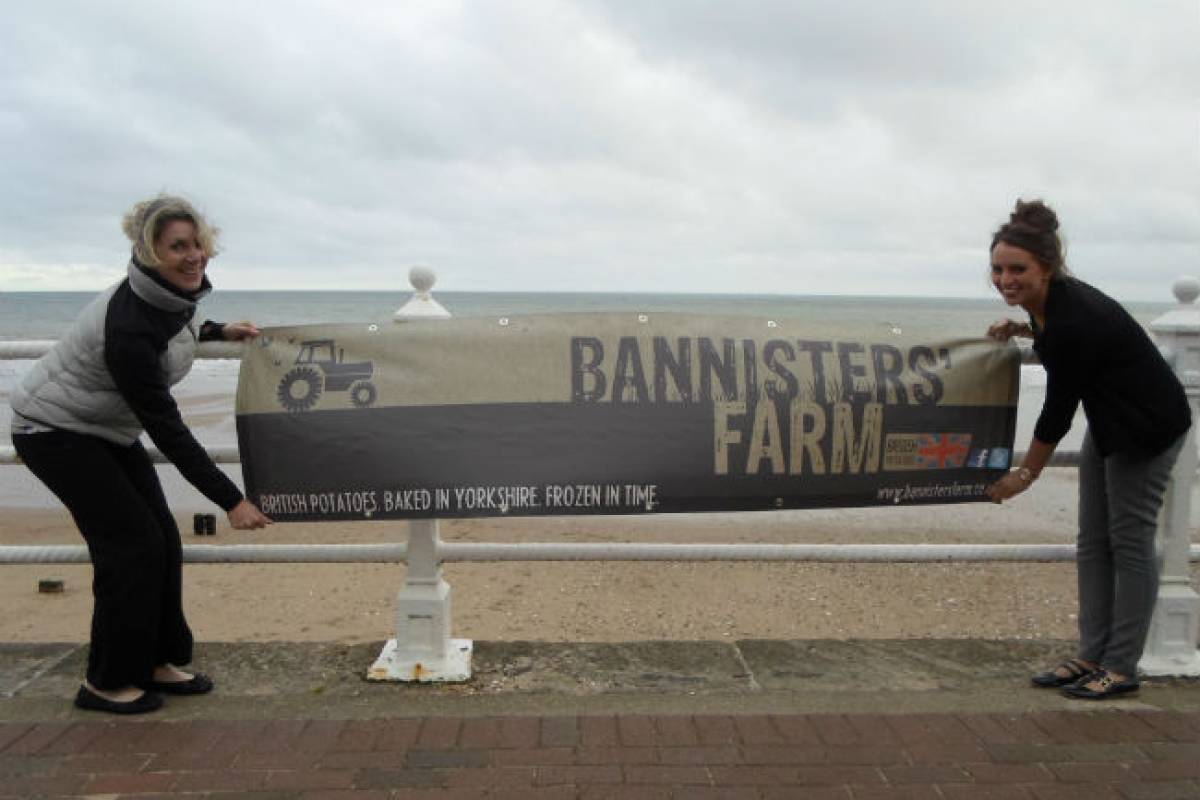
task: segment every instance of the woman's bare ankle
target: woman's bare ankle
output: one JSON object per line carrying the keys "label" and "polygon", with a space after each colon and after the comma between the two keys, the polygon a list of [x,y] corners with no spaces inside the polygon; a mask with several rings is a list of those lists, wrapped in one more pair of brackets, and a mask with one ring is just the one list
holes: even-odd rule
{"label": "woman's bare ankle", "polygon": [[91,684],[89,681],[85,680],[83,684],[88,690],[94,694],[103,698],[114,702],[123,703],[135,701],[141,697],[145,692],[141,689],[132,685],[115,689],[100,689]]}
{"label": "woman's bare ankle", "polygon": [[165,663],[155,667],[153,675],[153,680],[164,683],[183,682],[189,681],[194,677],[192,673],[186,672],[169,663]]}
{"label": "woman's bare ankle", "polygon": [[1079,658],[1072,658],[1070,661],[1061,665],[1054,670],[1054,674],[1061,678],[1071,678],[1076,676],[1076,674],[1070,665],[1072,664],[1088,673],[1093,672],[1098,668],[1098,664]]}

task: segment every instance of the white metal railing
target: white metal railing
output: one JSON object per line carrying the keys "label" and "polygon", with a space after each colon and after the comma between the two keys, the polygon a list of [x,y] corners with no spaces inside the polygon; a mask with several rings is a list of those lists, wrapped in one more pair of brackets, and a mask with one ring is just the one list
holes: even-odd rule
{"label": "white metal railing", "polygon": [[[240,464],[240,455],[237,447],[233,445],[226,446],[209,446],[205,449],[211,459],[217,464]],[[0,449],[0,465],[10,465],[22,463],[11,445],[2,445]],[[170,462],[158,450],[152,447],[146,447],[147,453],[154,463],[165,464]]]}
{"label": "white metal railing", "polygon": [[[1049,544],[892,545],[888,544],[723,544],[567,543],[449,543],[439,540],[436,554],[441,562],[576,561],[752,561],[775,562],[870,563],[1064,562],[1074,560],[1075,545]],[[242,544],[238,545],[183,545],[184,560],[189,563],[401,563],[407,560],[406,544]],[[90,561],[86,547],[69,545],[0,546],[0,564],[82,564]],[[1191,546],[1190,560],[1200,562],[1200,545]]]}
{"label": "white metal railing", "polygon": [[[397,638],[389,641],[368,677],[397,680],[464,680],[470,676],[471,641],[450,639],[450,587],[442,577],[441,563],[460,561],[795,561],[822,562],[1058,562],[1074,560],[1075,546],[1054,544],[992,545],[685,544],[603,543],[446,543],[439,538],[436,520],[412,520],[407,544],[184,545],[184,560],[190,563],[407,563],[405,585],[398,598]],[[1200,561],[1200,545],[1190,545],[1190,496],[1197,469],[1195,438],[1191,433],[1168,490],[1159,536],[1163,558],[1163,584],[1142,668],[1152,674],[1200,674],[1200,657],[1196,652],[1200,599],[1191,588],[1188,561]],[[1196,418],[1200,381],[1200,309],[1190,307],[1200,293],[1200,282],[1182,278],[1174,287],[1181,306],[1151,326],[1185,386]],[[88,563],[88,552],[84,546],[0,546],[0,564]],[[431,271],[416,267],[409,275],[416,292],[396,314],[397,323],[414,318],[442,318],[450,316],[429,294],[435,280]],[[0,342],[0,360],[38,358],[51,348],[53,341]],[[203,343],[197,352],[199,358],[240,358],[241,345],[225,343]],[[239,463],[237,447],[207,448],[217,463]],[[1078,452],[1055,453],[1054,465],[1078,463]],[[12,446],[0,447],[0,464],[19,463]],[[1022,363],[1037,363],[1031,349],[1022,348]],[[151,449],[153,459],[162,464],[166,459]]]}
{"label": "white metal railing", "polygon": [[[0,342],[0,360],[26,360],[42,358],[56,343],[51,340],[34,340],[22,341],[6,340]],[[229,342],[210,342],[199,343],[196,353],[196,358],[209,359],[241,359],[242,344]]]}

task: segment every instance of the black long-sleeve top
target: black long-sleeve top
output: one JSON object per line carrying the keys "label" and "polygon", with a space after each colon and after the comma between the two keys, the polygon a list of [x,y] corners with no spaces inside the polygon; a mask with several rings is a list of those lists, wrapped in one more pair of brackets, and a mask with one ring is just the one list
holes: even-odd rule
{"label": "black long-sleeve top", "polygon": [[240,490],[212,461],[184,423],[169,387],[183,378],[190,369],[198,340],[221,338],[221,326],[208,322],[198,328],[192,323],[197,301],[211,290],[206,279],[199,292],[182,293],[153,271],[131,262],[127,278],[102,293],[85,308],[65,335],[18,383],[11,396],[15,435],[35,435],[39,432],[58,429],[96,436],[124,447],[134,444],[143,430],[192,485],[227,512],[243,499]]}
{"label": "black long-sleeve top", "polygon": [[1181,383],[1144,330],[1121,305],[1093,287],[1072,277],[1050,281],[1046,303],[1044,328],[1031,319],[1034,335],[1034,348],[1048,374],[1045,401],[1033,433],[1038,440],[1056,445],[1069,429],[1081,401],[1099,454],[1128,453],[1146,456],[1158,454],[1191,426],[1191,410]]}
{"label": "black long-sleeve top", "polygon": [[[109,304],[105,326],[104,361],[117,389],[156,446],[190,483],[227,512],[241,501],[242,493],[225,474],[218,469],[183,421],[179,408],[171,392],[161,361],[170,341],[190,324],[195,309],[170,311],[155,307],[124,287],[116,292]],[[198,330],[197,341],[220,340],[222,326],[207,320]],[[154,273],[147,271],[148,275],[169,291],[174,291]]]}

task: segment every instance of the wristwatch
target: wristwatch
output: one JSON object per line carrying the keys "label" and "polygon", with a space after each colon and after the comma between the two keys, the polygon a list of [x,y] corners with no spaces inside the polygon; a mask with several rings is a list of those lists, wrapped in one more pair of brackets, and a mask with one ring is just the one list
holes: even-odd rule
{"label": "wristwatch", "polygon": [[1035,478],[1033,471],[1030,468],[1022,466],[1016,470],[1016,475],[1021,481],[1027,485],[1031,484]]}

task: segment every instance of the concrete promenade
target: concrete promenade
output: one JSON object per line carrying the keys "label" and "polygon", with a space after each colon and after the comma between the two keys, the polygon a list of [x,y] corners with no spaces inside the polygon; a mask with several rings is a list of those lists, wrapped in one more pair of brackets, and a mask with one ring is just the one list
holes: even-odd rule
{"label": "concrete promenade", "polygon": [[83,646],[0,644],[0,797],[146,797],[158,795],[225,798],[709,798],[1155,798],[1200,798],[1200,681],[1147,681],[1138,697],[1094,705],[1028,687],[1027,675],[1070,651],[1064,642],[953,640],[647,642],[623,644],[476,642],[475,678],[460,686],[374,684],[362,679],[379,645],[252,643],[198,645],[196,665],[218,679],[218,692],[201,698],[168,698],[167,709],[131,720],[76,711],[68,703],[83,671]]}

